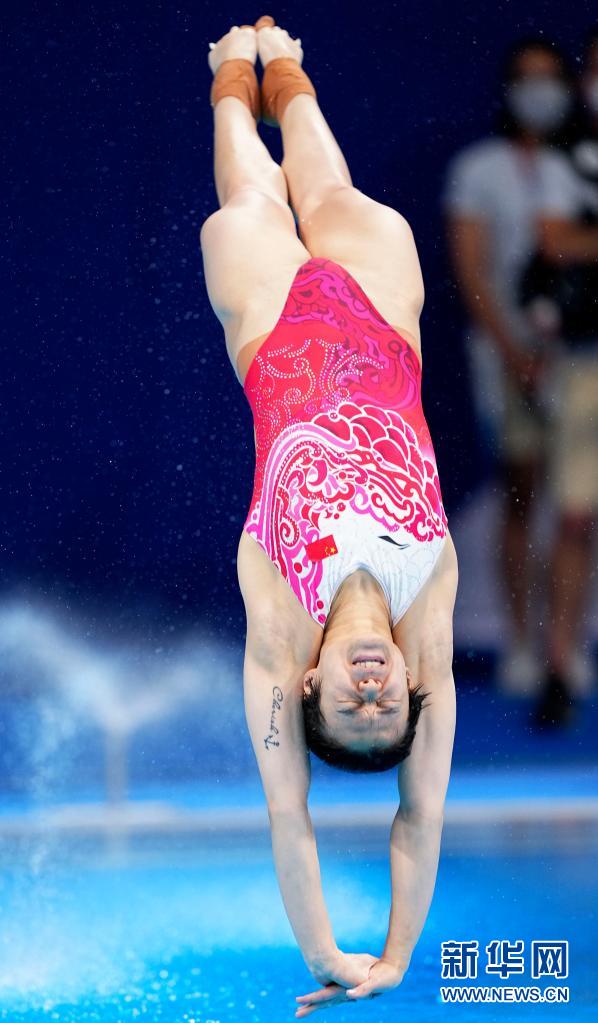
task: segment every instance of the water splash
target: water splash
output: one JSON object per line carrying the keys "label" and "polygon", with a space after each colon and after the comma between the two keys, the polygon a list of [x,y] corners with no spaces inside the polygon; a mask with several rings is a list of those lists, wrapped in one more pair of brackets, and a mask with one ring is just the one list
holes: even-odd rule
{"label": "water splash", "polygon": [[[242,650],[238,644],[223,645],[200,627],[181,637],[168,649],[132,638],[117,644],[110,640],[89,640],[83,621],[75,625],[62,619],[55,608],[15,599],[0,605],[0,652],[5,692],[30,696],[37,710],[34,724],[30,716],[17,723],[29,781],[28,790],[38,801],[50,796],[68,764],[67,745],[91,725],[98,727],[104,736],[106,794],[112,802],[125,800],[127,784],[127,750],[131,737],[146,725],[166,720],[187,707],[198,718],[205,735],[222,747],[222,758],[234,754],[235,738],[244,727],[242,711]],[[223,714],[230,726],[226,731],[220,728]]]}

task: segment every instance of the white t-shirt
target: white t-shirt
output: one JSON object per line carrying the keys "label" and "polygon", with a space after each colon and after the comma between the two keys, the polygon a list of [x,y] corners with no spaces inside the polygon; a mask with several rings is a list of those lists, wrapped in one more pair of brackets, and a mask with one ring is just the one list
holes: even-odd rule
{"label": "white t-shirt", "polygon": [[549,207],[554,210],[565,186],[571,204],[573,192],[573,172],[567,159],[563,154],[547,147],[541,147],[531,152],[525,151],[506,137],[492,136],[473,142],[458,152],[449,162],[441,201],[446,212],[483,218],[488,227],[488,277],[495,297],[517,340],[522,344],[532,340],[526,320],[517,307],[516,289],[519,278],[526,264],[536,250],[538,240],[537,217]]}
{"label": "white t-shirt", "polygon": [[[598,186],[582,176],[577,170],[571,159],[557,152],[558,160],[554,161],[551,173],[547,176],[539,204],[542,213],[548,216],[553,215],[575,220],[583,210],[589,209],[598,215]],[[594,153],[594,158],[598,160],[598,144],[588,140],[586,147]],[[580,164],[584,145],[583,141],[576,146],[576,155]]]}

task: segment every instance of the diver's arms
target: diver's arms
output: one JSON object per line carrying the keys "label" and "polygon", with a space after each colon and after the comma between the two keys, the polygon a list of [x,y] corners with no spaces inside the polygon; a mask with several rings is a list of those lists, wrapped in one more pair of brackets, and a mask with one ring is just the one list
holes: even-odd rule
{"label": "diver's arms", "polygon": [[[458,561],[452,537],[447,532],[447,539],[434,572],[428,592],[423,597],[423,612],[415,609],[408,628],[416,628],[420,637],[418,661],[413,664],[416,683],[421,683],[428,695],[422,708],[410,755],[399,765],[398,776],[400,804],[392,825],[390,850],[392,903],[388,933],[382,957],[404,972],[425,922],[434,890],[438,865],[445,799],[450,774],[456,719],[456,696],[452,669],[453,647],[452,621],[458,583]],[[404,638],[398,626],[393,634],[401,646]]]}
{"label": "diver's arms", "polygon": [[247,650],[244,667],[244,697],[246,717],[267,802],[276,872],[286,912],[307,966],[318,980],[323,966],[333,958],[337,950],[323,895],[316,842],[308,807],[308,794],[310,778],[309,757],[304,737],[300,697],[304,668],[294,668],[279,657],[280,669],[273,670]]}
{"label": "diver's arms", "polygon": [[445,797],[449,778],[455,726],[456,708],[454,681],[451,673],[449,677],[435,681],[428,705],[422,709],[411,753],[399,768],[400,805],[392,824],[390,850],[392,902],[388,932],[382,956],[403,974],[408,967],[413,949],[418,940],[427,917],[435,886],[439,859]]}
{"label": "diver's arms", "polygon": [[237,561],[239,582],[246,610],[247,626],[244,666],[244,702],[246,718],[267,802],[276,872],[286,912],[307,966],[319,981],[321,968],[336,956],[337,950],[323,897],[316,843],[308,808],[310,764],[303,726],[302,699],[303,675],[317,662],[322,630],[299,608],[305,619],[297,621],[296,597],[253,539],[242,533]]}
{"label": "diver's arms", "polygon": [[[308,751],[305,743],[300,695],[304,673],[310,666],[297,666],[288,661],[281,624],[278,619],[278,631],[267,645],[268,654],[265,660],[253,651],[251,639],[247,643],[244,670],[244,692],[246,716],[267,802],[276,872],[286,912],[306,965],[316,980],[322,984],[337,983],[346,987],[364,981],[374,956],[345,954],[337,947],[324,900],[315,836],[308,808],[308,795],[310,776]],[[279,653],[274,652],[278,642]]]}
{"label": "diver's arms", "polygon": [[323,984],[331,982],[348,986],[365,980],[372,956],[342,953],[336,946],[323,897],[316,842],[308,807],[310,765],[303,727],[302,692],[304,674],[317,663],[323,629],[315,624],[300,606],[291,590],[252,538],[243,533],[239,542],[238,577],[247,615],[247,632],[244,669],[244,693],[246,717],[267,801],[276,871],[286,912],[308,968],[316,980]]}
{"label": "diver's arms", "polygon": [[[426,756],[427,743],[434,743],[430,776],[441,786],[439,790],[429,790],[429,802],[417,802],[425,793],[419,788],[412,794],[407,780],[403,779],[401,806],[394,819],[391,835],[391,863],[392,903],[388,933],[383,952],[379,959],[370,964],[366,976],[357,983],[340,980],[319,991],[309,993],[300,999],[305,1010],[302,1015],[347,999],[358,1000],[393,989],[400,984],[409,965],[412,951],[424,925],[432,898],[438,866],[443,816],[442,812],[443,794],[450,765],[454,724],[454,687],[440,683],[436,688],[441,692],[436,701],[436,722],[431,726],[429,718],[425,740],[420,743],[420,755]],[[453,727],[444,728],[439,722],[443,714]]]}

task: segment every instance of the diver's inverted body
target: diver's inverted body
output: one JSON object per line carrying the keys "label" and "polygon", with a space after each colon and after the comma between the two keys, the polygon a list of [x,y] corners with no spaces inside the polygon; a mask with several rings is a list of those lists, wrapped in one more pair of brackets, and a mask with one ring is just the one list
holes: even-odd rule
{"label": "diver's inverted body", "polygon": [[[457,582],[456,556],[443,506],[434,451],[421,404],[421,354],[419,318],[423,302],[421,271],[411,230],[399,212],[374,201],[353,187],[345,160],[321,112],[311,83],[301,68],[301,45],[264,17],[254,27],[233,28],[212,50],[216,188],[221,207],[202,225],[201,244],[209,299],[224,329],[228,353],[254,414],[256,457],[254,489],[238,548],[238,572],[247,618],[244,688],[246,714],[269,809],[275,859],[285,907],[307,964],[325,989],[306,997],[300,1016],[309,1014],[318,1002],[344,999],[351,984],[360,998],[400,984],[425,919],[433,893],[455,725],[455,694],[452,670],[452,618]],[[316,847],[307,806],[310,750],[332,765],[354,771],[383,770],[397,764],[401,803],[392,830],[393,906],[383,956],[347,956],[336,947],[322,896]],[[282,167],[274,163],[255,128],[261,112],[266,123],[280,125],[284,146]],[[252,65],[258,49],[265,70],[260,97]]]}

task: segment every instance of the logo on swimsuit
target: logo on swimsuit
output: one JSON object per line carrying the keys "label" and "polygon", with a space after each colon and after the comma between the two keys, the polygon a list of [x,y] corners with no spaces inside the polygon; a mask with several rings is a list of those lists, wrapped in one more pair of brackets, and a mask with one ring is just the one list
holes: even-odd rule
{"label": "logo on swimsuit", "polygon": [[399,543],[391,538],[390,536],[386,535],[380,535],[378,538],[386,541],[396,546],[401,549],[404,549],[410,546],[409,544],[405,543]]}

